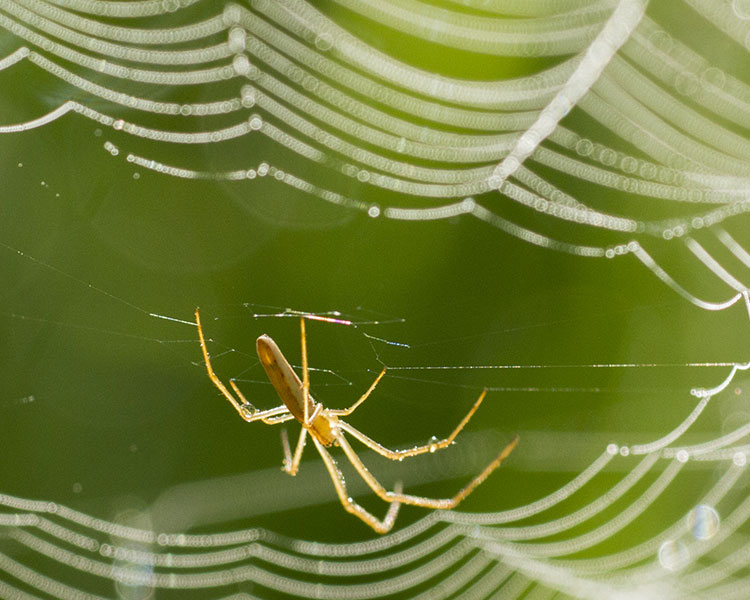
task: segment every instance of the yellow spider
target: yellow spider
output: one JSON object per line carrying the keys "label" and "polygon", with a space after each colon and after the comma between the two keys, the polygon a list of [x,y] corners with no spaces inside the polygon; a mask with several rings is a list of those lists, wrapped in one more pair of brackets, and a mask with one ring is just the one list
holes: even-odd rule
{"label": "yellow spider", "polygon": [[[487,395],[484,389],[471,409],[450,435],[445,439],[421,446],[400,450],[389,450],[339,418],[350,414],[367,399],[386,372],[384,368],[366,392],[349,409],[328,409],[310,396],[305,326],[305,317],[300,318],[303,377],[301,381],[274,341],[268,335],[261,335],[256,342],[257,353],[269,379],[284,404],[268,410],[259,410],[249,403],[233,380],[228,381],[238,397],[236,399],[215,373],[212,367],[197,308],[195,313],[201,348],[209,377],[246,422],[259,421],[272,425],[295,419],[301,423],[302,427],[293,457],[287,441],[283,437],[285,455],[283,470],[291,475],[296,475],[308,434],[312,439],[328,470],[339,498],[345,510],[355,515],[379,533],[387,533],[393,526],[401,503],[436,509],[450,509],[455,507],[488,477],[514,449],[518,442],[517,435],[488,466],[452,498],[434,499],[401,493],[400,489],[388,492],[368,470],[344,436],[346,432],[376,452],[392,460],[398,460],[448,447],[464,427]],[[352,465],[373,491],[390,506],[384,519],[379,520],[349,497],[343,477],[327,448],[334,445],[341,447]]]}

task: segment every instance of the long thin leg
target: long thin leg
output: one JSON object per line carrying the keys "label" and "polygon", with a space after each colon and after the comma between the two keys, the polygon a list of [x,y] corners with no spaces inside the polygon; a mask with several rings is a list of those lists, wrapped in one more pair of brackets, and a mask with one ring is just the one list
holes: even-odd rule
{"label": "long thin leg", "polygon": [[294,477],[297,473],[306,441],[307,430],[303,427],[300,432],[300,433],[293,457],[292,457],[287,436],[285,430],[282,430],[282,442],[284,449],[285,456],[283,464],[283,470]]}
{"label": "long thin leg", "polygon": [[395,450],[388,449],[359,431],[347,423],[343,421],[338,422],[339,427],[349,433],[361,442],[380,454],[392,460],[397,460],[443,449],[451,444],[459,433],[465,426],[476,411],[486,395],[486,389],[482,391],[474,405],[450,435],[446,438],[432,442],[432,443],[407,449]]}
{"label": "long thin leg", "polygon": [[290,413],[281,414],[276,416],[261,418],[261,420],[264,424],[273,425],[280,424],[295,419],[294,415]]}
{"label": "long thin leg", "polygon": [[385,374],[386,370],[385,367],[376,378],[367,391],[351,406],[347,409],[335,409],[327,411],[331,414],[338,416],[346,416],[350,414],[362,403],[367,399]]}
{"label": "long thin leg", "polygon": [[301,344],[303,379],[304,420],[304,422],[307,426],[310,423],[309,418],[309,377],[307,351],[305,321],[304,317],[300,317]]}
{"label": "long thin leg", "polygon": [[400,502],[396,500],[389,500],[391,503],[385,517],[382,521],[378,519],[361,506],[355,502],[349,497],[343,475],[338,468],[334,460],[323,445],[321,444],[313,437],[316,447],[321,456],[330,475],[340,501],[346,511],[358,517],[378,533],[384,534],[388,532],[393,526],[400,507]]}
{"label": "long thin leg", "polygon": [[229,379],[229,383],[241,401],[243,407],[243,411],[250,410],[251,412],[245,420],[252,421],[260,419],[263,423],[271,425],[282,423],[294,419],[294,416],[290,413],[285,405],[263,411],[257,411],[253,405],[249,403],[233,379]]}
{"label": "long thin leg", "polygon": [[209,377],[214,384],[229,401],[242,418],[246,421],[265,420],[274,417],[279,417],[289,410],[284,405],[263,411],[259,411],[251,404],[247,401],[233,381],[229,382],[242,401],[242,403],[237,400],[218,377],[212,367],[199,315],[199,309],[196,309],[195,314],[199,337],[200,345],[202,350],[205,366]]}
{"label": "long thin leg", "polygon": [[400,502],[406,504],[436,509],[450,509],[455,507],[475,489],[497,468],[516,446],[518,442],[517,435],[488,466],[455,495],[451,498],[443,499],[434,499],[406,494],[386,491],[383,487],[368,470],[351,447],[343,435],[339,433],[335,438],[355,468],[372,490],[382,499],[388,502]]}

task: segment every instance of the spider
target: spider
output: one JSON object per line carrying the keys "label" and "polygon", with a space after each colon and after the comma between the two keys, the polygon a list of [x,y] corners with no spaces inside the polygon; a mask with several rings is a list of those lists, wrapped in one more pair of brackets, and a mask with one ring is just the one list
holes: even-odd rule
{"label": "spider", "polygon": [[[340,501],[346,511],[358,517],[378,533],[386,533],[393,527],[400,505],[405,504],[435,509],[450,509],[455,507],[486,479],[514,449],[518,441],[517,435],[486,468],[451,498],[435,499],[402,493],[399,483],[394,491],[387,491],[368,470],[346,439],[345,432],[384,457],[395,460],[433,452],[451,445],[458,434],[468,422],[483,400],[488,390],[484,389],[467,414],[448,437],[425,445],[399,450],[387,449],[340,418],[352,414],[370,395],[386,372],[385,367],[363,395],[347,409],[328,409],[310,396],[306,337],[304,316],[300,318],[302,365],[302,377],[301,381],[274,341],[268,335],[262,335],[256,339],[257,353],[268,377],[283,403],[281,406],[260,411],[247,401],[233,379],[228,380],[236,398],[213,371],[201,324],[199,310],[195,309],[195,315],[200,343],[208,376],[244,420],[250,422],[259,420],[268,425],[275,425],[296,419],[302,426],[293,456],[286,436],[281,433],[285,456],[282,469],[292,476],[296,475],[308,434],[315,445],[330,475]],[[339,445],[355,469],[377,496],[391,504],[386,515],[381,521],[349,497],[343,476],[327,448]]]}

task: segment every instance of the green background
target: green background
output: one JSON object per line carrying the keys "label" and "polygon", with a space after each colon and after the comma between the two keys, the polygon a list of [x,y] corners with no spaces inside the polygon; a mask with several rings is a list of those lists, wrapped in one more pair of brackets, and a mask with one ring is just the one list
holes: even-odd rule
{"label": "green background", "polygon": [[[574,368],[420,370],[394,368],[349,422],[385,445],[402,447],[449,434],[485,385],[492,391],[466,430],[467,462],[446,480],[430,455],[414,466],[371,463],[390,486],[399,468],[422,483],[405,489],[434,497],[450,496],[518,432],[522,439],[509,461],[460,507],[473,513],[521,506],[555,490],[597,458],[609,442],[630,444],[654,440],[675,428],[696,405],[689,389],[719,384],[729,368],[689,368],[684,364],[746,360],[747,316],[740,305],[720,313],[706,313],[679,298],[630,256],[612,260],[579,258],[533,247],[469,217],[421,223],[376,219],[305,196],[272,180],[232,183],[180,180],[132,166],[124,157],[130,151],[191,168],[224,171],[269,160],[359,199],[401,205],[420,201],[396,197],[317,169],[257,136],[200,148],[145,142],[70,114],[39,129],[0,137],[0,382],[0,493],[54,501],[111,521],[156,507],[154,528],[178,526],[199,532],[258,526],[301,539],[346,542],[371,538],[375,534],[342,509],[311,445],[301,465],[315,476],[294,480],[281,472],[280,427],[243,423],[207,379],[194,326],[154,317],[149,312],[190,322],[199,305],[219,377],[236,377],[251,402],[266,409],[279,403],[254,358],[254,339],[263,332],[273,336],[295,366],[299,364],[299,331],[295,319],[253,318],[253,312],[338,310],[356,321],[385,321],[355,328],[321,323],[308,324],[309,355],[312,373],[312,393],[329,407],[346,407],[365,390],[382,366],[582,365]],[[469,78],[500,78],[536,71],[551,62],[483,58],[481,64],[458,51],[452,61],[439,60],[428,44],[400,45],[399,37],[321,5],[368,42],[426,69]],[[24,62],[1,74],[0,119],[4,124],[30,120],[81,94]],[[680,517],[715,478],[709,466],[690,471],[643,517],[621,534],[618,545],[641,541]],[[690,432],[691,439],[710,439],[748,420],[741,379],[713,403]],[[257,479],[233,479],[237,500],[194,523],[190,515],[210,513],[194,503],[212,503],[211,481],[255,474]],[[579,497],[559,509],[562,515],[593,499],[638,462],[623,458]],[[666,253],[665,267],[721,296],[693,260]],[[616,207],[618,195],[557,176],[558,185]],[[277,506],[252,504],[258,482],[280,494]],[[605,141],[609,135],[574,111],[567,120]],[[404,507],[397,528],[421,518],[426,509]],[[379,517],[386,509],[371,493],[356,496]],[[149,117],[158,127],[178,129],[178,122]],[[369,340],[364,333],[411,346],[407,348]],[[13,49],[18,41],[2,33],[2,49]],[[237,93],[237,81],[209,94]],[[122,149],[117,157],[103,149],[106,140]],[[484,203],[504,207],[509,201],[498,195]],[[613,368],[587,366],[623,363],[644,366]],[[123,118],[138,121],[141,115],[117,109]],[[188,483],[198,496],[180,496]],[[614,549],[604,544],[590,554]]]}

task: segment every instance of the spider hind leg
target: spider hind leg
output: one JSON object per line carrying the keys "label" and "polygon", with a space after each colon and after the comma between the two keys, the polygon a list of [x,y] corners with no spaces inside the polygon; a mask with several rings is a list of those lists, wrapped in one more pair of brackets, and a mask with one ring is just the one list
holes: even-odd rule
{"label": "spider hind leg", "polygon": [[507,457],[517,445],[519,439],[517,435],[484,470],[476,476],[465,486],[451,498],[436,499],[402,493],[398,491],[390,492],[385,489],[370,472],[349,444],[343,434],[339,433],[337,437],[337,441],[356,470],[374,492],[382,499],[387,502],[400,503],[441,510],[454,508],[485,480]]}
{"label": "spider hind leg", "polygon": [[[332,456],[320,442],[312,436],[313,440],[330,475],[340,501],[345,510],[359,518],[378,533],[383,534],[391,530],[395,522],[401,503],[400,501],[392,501],[384,518],[380,520],[349,497],[344,478]],[[400,481],[395,487],[399,494],[401,490]]]}

